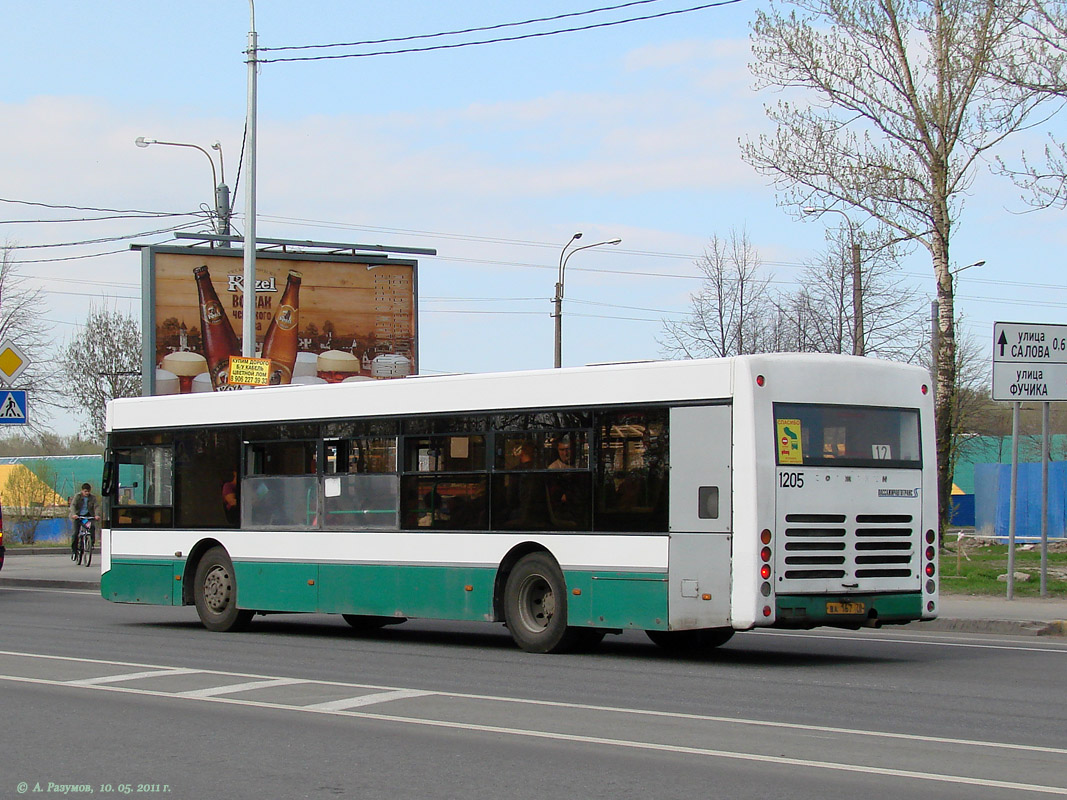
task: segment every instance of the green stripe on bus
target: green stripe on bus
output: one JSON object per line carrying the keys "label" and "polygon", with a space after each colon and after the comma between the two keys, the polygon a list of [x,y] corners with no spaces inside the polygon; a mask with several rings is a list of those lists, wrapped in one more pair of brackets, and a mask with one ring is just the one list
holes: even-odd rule
{"label": "green stripe on bus", "polygon": [[[234,566],[240,607],[262,611],[342,613],[382,616],[480,621],[493,619],[493,598],[497,569],[488,567],[340,564],[237,561]],[[569,570],[565,572],[569,622],[574,625],[612,628],[667,629],[667,581],[663,573]],[[184,562],[112,558],[111,569],[102,576],[101,593],[106,599],[118,602],[175,605],[182,604],[181,582],[176,578],[184,573]]]}
{"label": "green stripe on bus", "polygon": [[[780,595],[776,597],[777,621],[784,624],[797,623],[820,625],[850,625],[869,618],[875,618],[883,623],[897,623],[920,619],[922,614],[922,597],[920,593],[870,593],[851,595]],[[849,604],[863,604],[862,612],[853,614],[835,613],[835,609],[842,610]]]}
{"label": "green stripe on bus", "polygon": [[113,560],[110,569],[101,575],[101,596],[113,602],[165,605],[177,604],[181,604],[181,582],[174,576],[181,576],[184,569],[184,564],[159,560],[143,561],[123,561]]}

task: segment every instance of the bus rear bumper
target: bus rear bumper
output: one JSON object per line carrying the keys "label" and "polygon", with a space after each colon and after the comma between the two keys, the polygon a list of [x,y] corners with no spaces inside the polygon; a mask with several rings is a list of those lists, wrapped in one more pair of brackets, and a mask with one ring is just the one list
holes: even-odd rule
{"label": "bus rear bumper", "polygon": [[824,626],[857,629],[861,627],[879,627],[883,625],[904,624],[922,618],[922,595],[918,592],[903,593],[883,593],[836,595],[780,595],[776,597],[776,614],[774,627],[783,628],[803,629]]}

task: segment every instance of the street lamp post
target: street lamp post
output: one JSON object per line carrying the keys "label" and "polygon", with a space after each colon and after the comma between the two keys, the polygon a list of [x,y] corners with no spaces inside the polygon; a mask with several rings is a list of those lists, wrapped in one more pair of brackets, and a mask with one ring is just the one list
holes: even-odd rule
{"label": "street lamp post", "polygon": [[[938,359],[939,337],[939,303],[937,299],[931,300],[930,313],[930,326],[932,363],[932,372],[936,381]],[[950,274],[954,277],[964,270],[976,267],[981,267],[987,262],[983,259],[959,268],[950,271]]]}
{"label": "street lamp post", "polygon": [[192,148],[203,153],[210,163],[212,172],[212,196],[214,200],[216,222],[215,227],[217,233],[229,236],[230,226],[229,188],[225,183],[225,178],[221,144],[217,141],[210,146],[219,153],[219,166],[221,173],[221,183],[218,179],[213,158],[207,150],[196,144],[166,141],[140,136],[134,141],[138,147],[145,148],[155,144],[169,146]]}
{"label": "street lamp post", "polygon": [[606,245],[616,245],[621,242],[621,238],[602,241],[569,249],[572,244],[582,237],[582,232],[577,232],[570,239],[561,251],[557,281],[555,285],[555,295],[553,299],[555,327],[554,350],[554,368],[561,368],[562,364],[562,302],[564,295],[564,279],[566,263],[572,255],[578,251]]}
{"label": "street lamp post", "polygon": [[831,212],[841,214],[848,223],[850,238],[852,281],[853,338],[852,355],[864,356],[865,352],[861,262],[859,242],[856,237],[854,222],[843,210],[830,208],[815,208],[809,207],[803,209],[805,214],[820,214],[824,212]]}

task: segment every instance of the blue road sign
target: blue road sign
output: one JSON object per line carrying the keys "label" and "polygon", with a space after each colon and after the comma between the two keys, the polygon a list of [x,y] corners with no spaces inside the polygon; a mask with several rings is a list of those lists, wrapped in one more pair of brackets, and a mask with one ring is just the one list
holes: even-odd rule
{"label": "blue road sign", "polygon": [[25,390],[14,390],[0,389],[0,424],[27,424],[27,402]]}

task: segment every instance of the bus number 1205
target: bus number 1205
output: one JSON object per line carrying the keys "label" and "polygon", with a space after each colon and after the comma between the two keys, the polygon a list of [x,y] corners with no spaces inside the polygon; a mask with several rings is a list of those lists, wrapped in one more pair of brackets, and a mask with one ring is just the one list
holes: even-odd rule
{"label": "bus number 1205", "polygon": [[803,488],[804,484],[804,472],[788,472],[784,471],[779,473],[779,484],[781,488]]}

